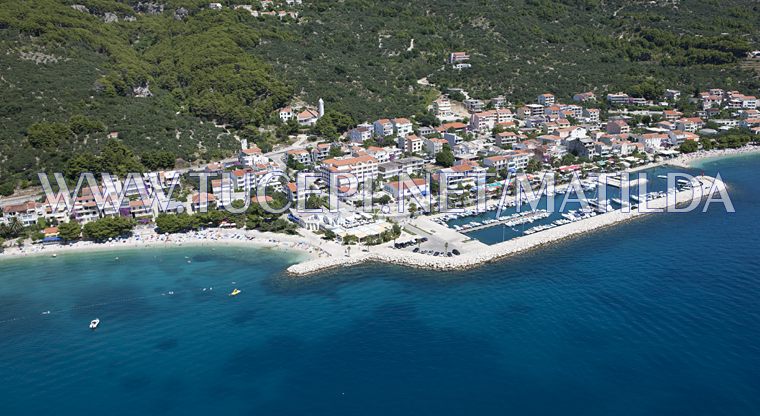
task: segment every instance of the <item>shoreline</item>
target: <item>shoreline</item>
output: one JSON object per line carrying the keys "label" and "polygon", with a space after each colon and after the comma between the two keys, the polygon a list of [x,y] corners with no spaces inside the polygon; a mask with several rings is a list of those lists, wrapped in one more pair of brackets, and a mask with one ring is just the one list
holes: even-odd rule
{"label": "shoreline", "polygon": [[[45,256],[56,257],[67,253],[110,252],[156,248],[206,247],[220,247],[231,246],[258,249],[270,249],[285,252],[294,252],[304,256],[286,270],[291,276],[305,276],[336,268],[371,262],[375,262],[435,270],[464,270],[496,261],[520,252],[537,248],[621,223],[649,213],[634,211],[626,213],[617,210],[531,235],[518,237],[507,241],[479,249],[477,253],[465,253],[456,257],[434,257],[417,253],[395,250],[386,245],[376,246],[363,250],[357,245],[353,253],[345,254],[346,247],[335,243],[322,240],[320,236],[306,232],[293,235],[267,233],[251,230],[225,229],[212,229],[182,234],[161,235],[151,231],[136,232],[131,238],[106,243],[78,242],[70,245],[10,247],[0,254],[0,260]],[[746,146],[741,148],[699,152],[635,168],[641,170],[667,165],[691,169],[691,163],[704,160],[760,153],[760,146]],[[671,196],[648,202],[649,208],[665,208],[686,202],[684,195],[676,195],[675,203],[667,204]],[[726,183],[720,182],[719,186],[726,187]]]}
{"label": "shoreline", "polygon": [[661,210],[691,202],[695,198],[704,199],[713,185],[720,189],[725,189],[726,184],[709,177],[702,177],[705,181],[698,195],[687,189],[646,203],[647,211],[632,210],[625,212],[621,209],[533,234],[518,237],[480,249],[477,253],[465,253],[456,257],[436,257],[412,252],[395,250],[389,247],[376,247],[355,256],[346,256],[338,258],[315,259],[290,266],[287,271],[293,276],[306,276],[332,269],[368,262],[378,262],[439,271],[456,270],[463,270],[482,266],[522,252],[538,248],[577,236],[600,230],[653,213],[651,210]]}
{"label": "shoreline", "polygon": [[747,145],[739,148],[711,150],[709,151],[700,151],[688,154],[683,154],[673,159],[664,162],[663,164],[670,165],[676,167],[689,169],[695,167],[693,164],[697,162],[701,162],[714,159],[718,159],[755,154],[760,152],[760,146]]}
{"label": "shoreline", "polygon": [[234,232],[235,230],[212,229],[200,232],[168,235],[161,235],[153,233],[147,233],[151,239],[145,239],[144,234],[131,237],[127,239],[105,243],[85,242],[78,242],[68,245],[34,246],[31,250],[26,246],[22,248],[15,247],[7,248],[0,255],[0,262],[7,260],[47,256],[56,257],[70,253],[80,253],[114,252],[158,248],[175,249],[185,247],[241,247],[255,249],[269,249],[291,253],[296,253],[304,257],[299,261],[306,261],[317,258],[321,255],[319,249],[306,242],[301,235],[282,235],[252,231]]}

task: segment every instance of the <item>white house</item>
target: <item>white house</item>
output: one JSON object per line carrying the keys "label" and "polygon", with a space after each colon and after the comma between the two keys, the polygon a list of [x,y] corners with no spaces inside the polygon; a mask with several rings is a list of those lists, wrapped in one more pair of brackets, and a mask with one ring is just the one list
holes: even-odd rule
{"label": "white house", "polygon": [[436,100],[433,104],[433,109],[436,114],[437,118],[447,118],[453,115],[451,104],[449,98],[444,96]]}
{"label": "white house", "polygon": [[355,128],[350,130],[348,135],[351,141],[355,143],[363,143],[371,139],[373,135],[373,126],[366,124],[364,125],[360,125]]}
{"label": "white house", "polygon": [[261,164],[267,164],[269,160],[262,152],[258,147],[254,147],[247,149],[241,149],[238,158],[239,162],[245,166],[252,167]]}
{"label": "white house", "polygon": [[421,153],[423,149],[424,144],[423,139],[413,134],[410,134],[404,137],[399,136],[399,147],[403,149],[407,153]]}
{"label": "white house", "polygon": [[284,107],[279,110],[279,117],[283,122],[287,122],[295,117],[295,114],[293,110],[290,106],[286,106],[288,107]]}
{"label": "white house", "polygon": [[394,126],[390,119],[379,119],[373,123],[375,136],[380,138],[392,135],[394,131]]}
{"label": "white house", "polygon": [[297,115],[297,119],[299,124],[305,126],[314,126],[320,117],[319,114],[316,110],[310,109],[306,109]]}
{"label": "white house", "polygon": [[443,145],[449,143],[445,139],[439,138],[429,138],[424,140],[425,151],[430,155],[433,156],[442,151]]}
{"label": "white house", "polygon": [[429,185],[424,178],[413,178],[405,181],[395,181],[389,182],[384,185],[384,190],[397,199],[401,197],[409,198],[417,192],[424,196],[430,192]]}
{"label": "white house", "polygon": [[545,93],[538,96],[537,100],[539,104],[545,107],[551,106],[555,104],[556,100],[554,95],[549,93]]}
{"label": "white house", "polygon": [[311,153],[305,149],[293,149],[287,151],[287,157],[292,159],[299,163],[304,164],[311,164],[312,162]]}
{"label": "white house", "polygon": [[413,125],[408,119],[404,118],[395,118],[391,120],[395,133],[400,137],[404,137],[408,135],[413,133]]}

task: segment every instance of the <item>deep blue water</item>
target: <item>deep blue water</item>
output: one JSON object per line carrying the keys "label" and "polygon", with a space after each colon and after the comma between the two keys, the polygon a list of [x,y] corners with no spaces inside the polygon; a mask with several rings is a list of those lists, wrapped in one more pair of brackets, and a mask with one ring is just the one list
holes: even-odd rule
{"label": "deep blue water", "polygon": [[[737,211],[660,215],[637,220],[467,272],[436,273],[379,265],[356,267],[303,279],[288,278],[282,272],[294,257],[264,250],[185,248],[0,261],[0,415],[162,414],[385,415],[499,414],[640,415],[760,415],[760,185],[757,181],[759,157],[742,157],[704,165],[707,174],[718,170],[729,184]],[[86,328],[95,316],[103,322],[96,332]],[[244,292],[234,299],[226,294],[236,286]]]}

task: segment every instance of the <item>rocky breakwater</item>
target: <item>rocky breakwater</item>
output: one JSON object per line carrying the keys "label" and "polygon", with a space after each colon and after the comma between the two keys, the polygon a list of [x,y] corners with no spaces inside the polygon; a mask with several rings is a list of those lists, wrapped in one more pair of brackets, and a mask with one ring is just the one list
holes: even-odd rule
{"label": "rocky breakwater", "polygon": [[537,233],[516,238],[454,257],[436,257],[383,247],[345,257],[332,257],[312,260],[291,266],[287,271],[294,275],[307,275],[333,268],[349,266],[367,262],[381,262],[440,271],[461,270],[479,266],[514,254],[556,242],[566,238],[579,235],[606,227],[660,210],[664,210],[679,205],[688,204],[694,199],[703,199],[712,191],[725,188],[725,184],[710,177],[700,177],[701,184],[692,190],[685,190],[678,192],[672,192],[661,198],[647,201],[646,208],[642,207],[632,210],[617,210],[546,230]]}

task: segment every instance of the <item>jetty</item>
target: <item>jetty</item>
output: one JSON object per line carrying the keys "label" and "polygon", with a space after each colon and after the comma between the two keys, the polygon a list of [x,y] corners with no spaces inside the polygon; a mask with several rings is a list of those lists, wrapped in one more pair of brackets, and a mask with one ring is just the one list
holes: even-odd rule
{"label": "jetty", "polygon": [[[610,176],[602,176],[598,179],[600,183],[605,183],[610,186],[617,188],[622,188],[622,183],[621,178],[612,175]],[[639,186],[648,181],[644,178],[635,178],[627,181],[628,187],[631,188]]]}
{"label": "jetty", "polygon": [[[597,230],[649,214],[654,210],[666,210],[677,205],[688,204],[694,200],[706,198],[711,190],[725,190],[725,184],[711,177],[704,176],[699,178],[701,182],[692,189],[677,191],[665,194],[661,197],[644,202],[635,209],[619,209],[518,237],[489,246],[479,242],[474,243],[472,249],[467,251],[456,257],[436,257],[412,252],[395,250],[386,246],[373,247],[367,252],[362,252],[352,256],[336,258],[320,258],[293,265],[288,268],[289,273],[296,276],[303,276],[334,268],[369,262],[382,262],[439,271],[462,270],[480,266],[521,252],[557,242],[564,239]],[[642,211],[644,204],[647,209]]]}
{"label": "jetty", "polygon": [[461,233],[468,233],[485,229],[500,225],[504,225],[510,227],[531,223],[540,219],[547,218],[550,214],[544,210],[538,210],[536,211],[529,211],[517,213],[509,216],[497,219],[487,220],[482,223],[474,223],[477,225],[470,225],[466,224],[461,227]]}

